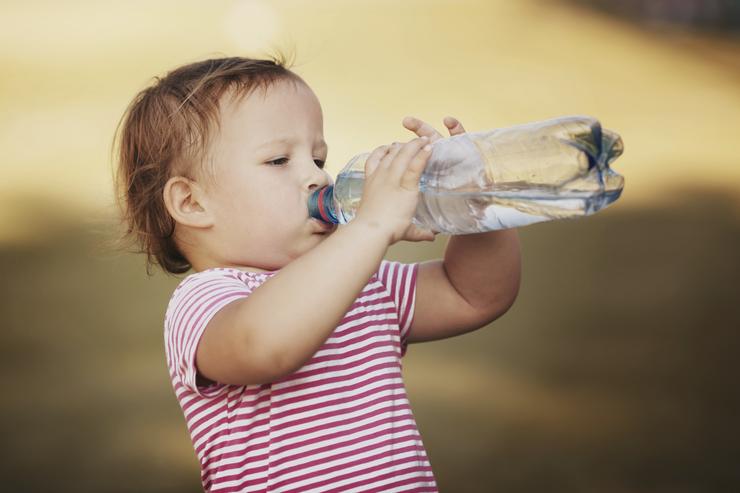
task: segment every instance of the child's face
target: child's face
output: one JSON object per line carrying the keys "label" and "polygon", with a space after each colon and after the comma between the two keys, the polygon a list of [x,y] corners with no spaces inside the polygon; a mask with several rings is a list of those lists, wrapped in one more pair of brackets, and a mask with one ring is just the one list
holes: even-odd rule
{"label": "child's face", "polygon": [[[247,267],[265,270],[277,270],[317,245],[337,228],[326,230],[324,224],[308,216],[307,199],[314,190],[332,183],[330,176],[320,167],[327,158],[327,147],[323,137],[323,118],[319,100],[307,86],[281,81],[270,87],[265,96],[260,89],[237,102],[227,97],[221,105],[220,129],[213,141],[210,154],[212,160],[214,184],[209,190],[208,204],[214,221],[208,240],[209,255],[224,266]],[[289,142],[277,142],[285,138]]]}

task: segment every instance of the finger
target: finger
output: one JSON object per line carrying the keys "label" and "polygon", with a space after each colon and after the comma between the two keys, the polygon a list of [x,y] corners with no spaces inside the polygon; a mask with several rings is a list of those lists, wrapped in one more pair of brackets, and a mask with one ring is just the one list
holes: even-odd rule
{"label": "finger", "polygon": [[448,129],[450,135],[456,135],[461,134],[466,132],[462,124],[455,117],[448,116],[443,119],[445,125]]}
{"label": "finger", "polygon": [[403,145],[402,147],[394,159],[391,165],[392,174],[399,180],[405,172],[414,156],[418,154],[421,148],[429,142],[428,137],[424,136],[414,139]]}
{"label": "finger", "polygon": [[395,157],[403,146],[399,142],[394,142],[389,148],[387,153],[381,160],[379,166],[383,168],[389,168]]}
{"label": "finger", "polygon": [[404,240],[409,241],[433,241],[435,238],[436,232],[428,229],[419,227],[412,223],[407,229],[404,234]]}
{"label": "finger", "polygon": [[406,168],[401,178],[401,184],[402,188],[412,191],[417,190],[420,178],[431,154],[432,147],[432,143],[427,143],[415,154]]}
{"label": "finger", "polygon": [[414,132],[419,136],[426,136],[433,142],[444,137],[440,133],[429,124],[414,117],[408,116],[403,119],[402,123],[404,127]]}
{"label": "finger", "polygon": [[373,174],[377,168],[382,158],[386,155],[390,148],[388,145],[384,145],[377,148],[372,151],[366,160],[365,165],[365,173],[367,177]]}

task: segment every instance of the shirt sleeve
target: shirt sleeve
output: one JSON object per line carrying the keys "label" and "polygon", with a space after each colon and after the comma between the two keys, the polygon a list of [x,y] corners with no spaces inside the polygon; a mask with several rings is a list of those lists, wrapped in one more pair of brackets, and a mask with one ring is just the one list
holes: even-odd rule
{"label": "shirt sleeve", "polygon": [[221,394],[228,385],[216,383],[206,387],[198,386],[196,379],[198,372],[195,358],[198,345],[209,322],[220,309],[233,301],[247,297],[252,291],[246,284],[231,273],[222,271],[213,271],[187,279],[180,284],[172,295],[165,320],[165,346],[169,369],[175,386],[179,383],[189,390],[203,397],[214,397]]}
{"label": "shirt sleeve", "polygon": [[405,355],[407,348],[409,331],[413,320],[414,314],[418,263],[404,263],[393,261],[382,260],[378,273],[378,279],[388,290],[391,297],[394,302],[397,312],[400,333],[401,349],[401,356]]}

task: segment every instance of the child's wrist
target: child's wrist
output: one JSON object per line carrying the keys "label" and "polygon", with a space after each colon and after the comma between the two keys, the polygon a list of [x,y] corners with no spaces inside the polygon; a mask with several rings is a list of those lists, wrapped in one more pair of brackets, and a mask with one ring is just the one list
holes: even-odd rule
{"label": "child's wrist", "polygon": [[381,243],[386,247],[391,246],[393,233],[383,223],[379,221],[358,216],[356,216],[347,226],[358,233],[356,234],[361,235],[364,242],[373,242],[375,240]]}

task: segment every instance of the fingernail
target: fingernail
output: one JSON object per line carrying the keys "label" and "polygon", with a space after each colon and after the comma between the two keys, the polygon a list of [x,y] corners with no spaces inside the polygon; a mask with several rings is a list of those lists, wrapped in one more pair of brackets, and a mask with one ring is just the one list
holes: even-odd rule
{"label": "fingernail", "polygon": [[425,151],[430,151],[432,147],[430,147],[432,146],[428,144],[423,147],[424,152]]}

